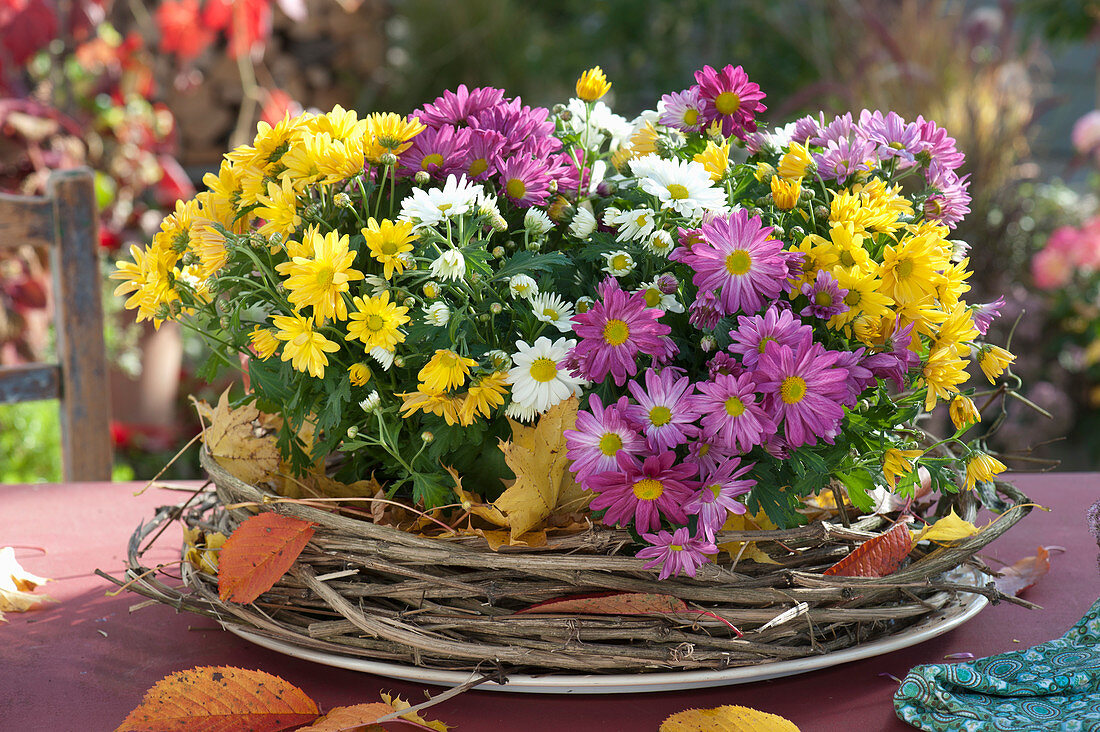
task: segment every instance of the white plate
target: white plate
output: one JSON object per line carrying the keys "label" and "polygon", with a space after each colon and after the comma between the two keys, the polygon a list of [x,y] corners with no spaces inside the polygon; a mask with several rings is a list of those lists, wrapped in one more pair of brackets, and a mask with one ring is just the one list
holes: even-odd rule
{"label": "white plate", "polygon": [[[942,635],[973,617],[989,603],[983,595],[967,594],[901,632],[878,640],[822,655],[717,670],[599,675],[555,674],[537,675],[509,674],[507,684],[485,682],[474,688],[481,690],[528,693],[587,694],[632,693],[695,689],[752,682],[798,674],[883,654],[911,646]],[[294,657],[344,669],[354,670],[391,678],[443,686],[456,686],[470,680],[470,672],[438,670],[324,652],[269,638],[229,624],[223,624],[227,630],[257,645]],[[950,578],[957,582],[976,585],[985,580],[984,575],[973,569]]]}

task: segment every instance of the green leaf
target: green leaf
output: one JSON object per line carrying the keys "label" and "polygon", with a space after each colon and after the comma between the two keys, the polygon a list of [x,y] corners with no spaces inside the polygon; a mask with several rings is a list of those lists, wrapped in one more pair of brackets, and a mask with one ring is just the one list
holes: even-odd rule
{"label": "green leaf", "polygon": [[874,482],[870,474],[866,470],[858,469],[851,472],[837,472],[836,477],[845,485],[849,497],[857,508],[864,512],[868,512],[873,508],[874,502],[867,492],[874,490]]}
{"label": "green leaf", "polygon": [[414,503],[422,505],[427,508],[444,505],[450,501],[453,496],[452,488],[444,484],[435,475],[416,473],[413,476],[413,493]]}
{"label": "green leaf", "polygon": [[535,271],[541,271],[551,273],[556,269],[568,266],[571,262],[564,254],[557,252],[543,254],[526,251],[520,251],[511,256],[495,274],[491,281],[501,281],[519,274],[525,274]]}

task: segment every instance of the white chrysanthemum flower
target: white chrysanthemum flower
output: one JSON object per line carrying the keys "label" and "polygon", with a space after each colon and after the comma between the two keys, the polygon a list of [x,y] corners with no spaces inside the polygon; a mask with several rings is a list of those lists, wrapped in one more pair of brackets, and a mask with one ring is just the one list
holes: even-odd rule
{"label": "white chrysanthemum flower", "polygon": [[510,363],[510,358],[509,354],[502,350],[494,349],[486,352],[485,356],[494,369],[499,370]]}
{"label": "white chrysanthemum flower", "polygon": [[532,346],[521,340],[517,342],[517,352],[511,355],[515,368],[508,370],[508,381],[512,386],[512,399],[522,407],[532,408],[541,414],[558,403],[572,396],[579,396],[585,381],[571,375],[570,370],[564,364],[567,354],[576,344],[575,340],[560,338],[552,342],[545,336],[538,338]]}
{"label": "white chrysanthemum flower", "polygon": [[645,284],[640,288],[639,292],[643,292],[647,306],[653,308],[659,308],[667,312],[680,313],[684,312],[684,306],[678,300],[674,294],[666,294],[662,292],[659,286],[659,279],[657,277],[652,281]]}
{"label": "white chrysanthemum flower", "polygon": [[577,299],[575,306],[577,313],[586,313],[591,307],[594,302],[593,298],[586,296],[582,296]]}
{"label": "white chrysanthemum flower", "polygon": [[477,199],[478,207],[478,212],[482,215],[492,218],[500,215],[498,204],[498,200],[496,196],[483,190]]}
{"label": "white chrysanthemum flower", "polygon": [[573,324],[571,319],[573,315],[573,306],[554,293],[547,292],[539,294],[530,298],[530,303],[537,319],[543,322],[550,323],[561,332],[565,333],[573,330]]}
{"label": "white chrysanthemum flower", "polygon": [[538,287],[534,279],[527,275],[521,274],[510,277],[509,284],[509,288],[512,296],[529,298],[538,294]]}
{"label": "white chrysanthemum flower", "polygon": [[553,229],[554,224],[546,213],[536,208],[532,207],[527,210],[524,219],[524,226],[527,231],[536,235],[543,235]]}
{"label": "white chrysanthemum flower", "polygon": [[363,279],[363,283],[370,291],[371,295],[376,297],[389,290],[390,283],[384,278],[378,275],[366,274]]}
{"label": "white chrysanthemum flower", "polygon": [[622,250],[618,250],[604,255],[606,266],[601,270],[615,277],[625,276],[634,270],[634,260],[628,252]]}
{"label": "white chrysanthemum flower", "polygon": [[[633,125],[623,117],[614,113],[603,101],[597,101],[591,105],[591,112],[589,116],[589,107],[582,99],[574,98],[567,103],[567,108],[571,114],[569,121],[565,123],[566,128],[579,135],[586,145],[592,148],[599,148],[610,136],[612,149],[616,148],[628,141],[633,132]],[[587,137],[584,137],[586,125],[589,127]]]}
{"label": "white chrysanthemum flower", "polygon": [[648,155],[631,162],[631,169],[639,179],[639,184],[642,189],[659,200],[662,208],[672,210],[686,217],[701,217],[705,211],[719,212],[726,209],[725,191],[714,186],[709,174],[703,165],[693,161],[665,160],[655,155]]}
{"label": "white chrysanthemum flower", "polygon": [[466,261],[460,250],[451,249],[446,251],[439,257],[432,262],[429,267],[432,275],[441,280],[458,280],[464,278],[466,271]]}
{"label": "white chrysanthemum flower", "polygon": [[646,250],[658,255],[666,257],[670,254],[675,247],[675,241],[669,232],[662,229],[658,229],[646,240],[644,247]]}
{"label": "white chrysanthemum flower", "polygon": [[464,175],[459,178],[449,175],[443,188],[414,188],[409,196],[402,200],[400,220],[413,222],[415,230],[436,224],[446,219],[460,216],[468,212],[479,203],[484,192],[481,185],[468,183]]}
{"label": "white chrysanthemum flower", "polygon": [[446,326],[449,321],[450,312],[448,306],[442,302],[434,302],[425,311],[425,320],[428,324],[439,327]]}
{"label": "white chrysanthemum flower", "polygon": [[616,241],[641,241],[647,239],[654,229],[655,225],[655,212],[648,208],[640,208],[629,211],[624,211],[615,219],[614,224],[619,230]]}
{"label": "white chrysanthemum flower", "polygon": [[614,220],[622,213],[620,209],[614,206],[610,206],[605,209],[603,216],[603,223],[607,226],[614,226]]}
{"label": "white chrysanthemum flower", "polygon": [[505,411],[505,415],[509,418],[517,422],[528,423],[533,422],[538,415],[538,413],[533,406],[522,405],[513,401],[508,406]]}
{"label": "white chrysanthemum flower", "polygon": [[394,360],[394,352],[379,346],[375,346],[368,352],[371,357],[382,366],[383,370],[387,371],[392,367]]}
{"label": "white chrysanthemum flower", "polygon": [[363,411],[369,414],[377,410],[380,406],[381,399],[377,390],[373,390],[366,398],[359,402],[359,405]]}
{"label": "white chrysanthemum flower", "polygon": [[592,212],[583,206],[579,206],[576,210],[572,221],[569,227],[569,233],[574,237],[582,240],[586,239],[595,231],[597,224],[596,219]]}

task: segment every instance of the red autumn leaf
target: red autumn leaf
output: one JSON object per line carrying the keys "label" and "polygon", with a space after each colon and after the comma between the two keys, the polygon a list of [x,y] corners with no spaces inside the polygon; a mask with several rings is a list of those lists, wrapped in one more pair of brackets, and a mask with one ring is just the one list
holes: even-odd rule
{"label": "red autumn leaf", "polygon": [[342,732],[348,730],[370,729],[401,730],[426,730],[433,732],[438,728],[423,725],[413,721],[398,718],[384,722],[377,726],[367,727],[365,725],[376,725],[377,719],[394,713],[395,708],[389,704],[379,702],[342,707],[336,707],[307,727],[302,728],[297,732]]}
{"label": "red autumn leaf", "polygon": [[1047,547],[1039,546],[1036,555],[1023,558],[1012,565],[1003,569],[1001,576],[994,579],[994,586],[1001,592],[1007,595],[1016,596],[1033,585],[1038,579],[1049,572],[1050,566],[1050,553]]}
{"label": "red autumn leaf", "polygon": [[219,596],[222,601],[250,603],[272,587],[290,568],[314,533],[313,523],[281,514],[265,512],[248,519],[238,526],[221,550],[218,575]]}
{"label": "red autumn leaf", "polygon": [[517,614],[563,613],[570,614],[618,615],[633,615],[657,613],[692,612],[684,601],[669,595],[646,593],[597,593],[559,598],[539,603],[518,611]]}
{"label": "red autumn leaf", "polygon": [[899,523],[890,530],[863,543],[847,556],[825,571],[824,575],[859,577],[883,577],[895,571],[913,548],[907,524]]}
{"label": "red autumn leaf", "polygon": [[116,732],[145,732],[149,730],[191,732],[273,732],[294,729],[317,719],[319,710],[315,702],[301,690],[278,677],[264,672],[230,667],[199,667],[172,674],[159,681],[147,691],[140,705],[130,713]]}

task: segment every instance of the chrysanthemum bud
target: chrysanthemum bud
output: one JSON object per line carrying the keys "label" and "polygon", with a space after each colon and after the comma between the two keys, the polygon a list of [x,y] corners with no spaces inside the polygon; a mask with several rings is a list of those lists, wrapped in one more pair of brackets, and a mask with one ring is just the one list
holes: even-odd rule
{"label": "chrysanthemum bud", "polygon": [[505,251],[503,247],[498,245],[492,249],[490,253],[491,253],[492,257],[497,258],[501,258],[505,255]]}
{"label": "chrysanthemum bud", "polygon": [[439,285],[433,282],[429,281],[422,286],[422,292],[424,296],[429,299],[434,299],[439,296],[440,290]]}
{"label": "chrysanthemum bud", "polygon": [[571,111],[567,109],[563,109],[561,113],[558,116],[562,121],[567,122],[572,121],[573,115]]}
{"label": "chrysanthemum bud", "polygon": [[393,363],[395,367],[402,368],[404,367],[406,362],[403,356],[395,355],[394,358]]}
{"label": "chrysanthemum bud", "polygon": [[352,206],[352,198],[345,192],[337,192],[333,198],[333,203],[338,207],[344,208]]}
{"label": "chrysanthemum bud", "polygon": [[359,430],[357,426],[353,425],[347,428],[346,435],[348,439],[354,439],[359,435]]}
{"label": "chrysanthemum bud", "polygon": [[414,176],[414,182],[418,187],[422,187],[428,185],[432,179],[427,170],[418,170]]}
{"label": "chrysanthemum bud", "polygon": [[824,205],[820,205],[814,208],[814,214],[818,219],[827,220],[830,215],[830,209]]}
{"label": "chrysanthemum bud", "polygon": [[502,313],[503,308],[502,304],[498,302],[495,302],[490,305],[490,312],[494,315],[498,315]]}
{"label": "chrysanthemum bud", "polygon": [[665,273],[660,276],[657,281],[658,287],[662,294],[668,295],[676,292],[679,284],[677,278],[672,273]]}
{"label": "chrysanthemum bud", "polygon": [[407,297],[402,301],[402,305],[408,308],[413,308],[416,304],[416,300],[412,297]]}
{"label": "chrysanthemum bud", "polygon": [[380,157],[380,161],[382,165],[393,167],[397,162],[397,156],[391,152],[385,152]]}
{"label": "chrysanthemum bud", "polygon": [[425,430],[421,434],[421,438],[422,442],[426,443],[430,443],[434,441],[434,434],[430,431]]}
{"label": "chrysanthemum bud", "polygon": [[525,246],[526,250],[531,251],[538,251],[541,249],[542,243],[540,239],[536,238],[532,238],[527,241]]}
{"label": "chrysanthemum bud", "polygon": [[700,340],[700,347],[703,352],[708,353],[714,351],[717,347],[717,341],[712,335],[704,335]]}

